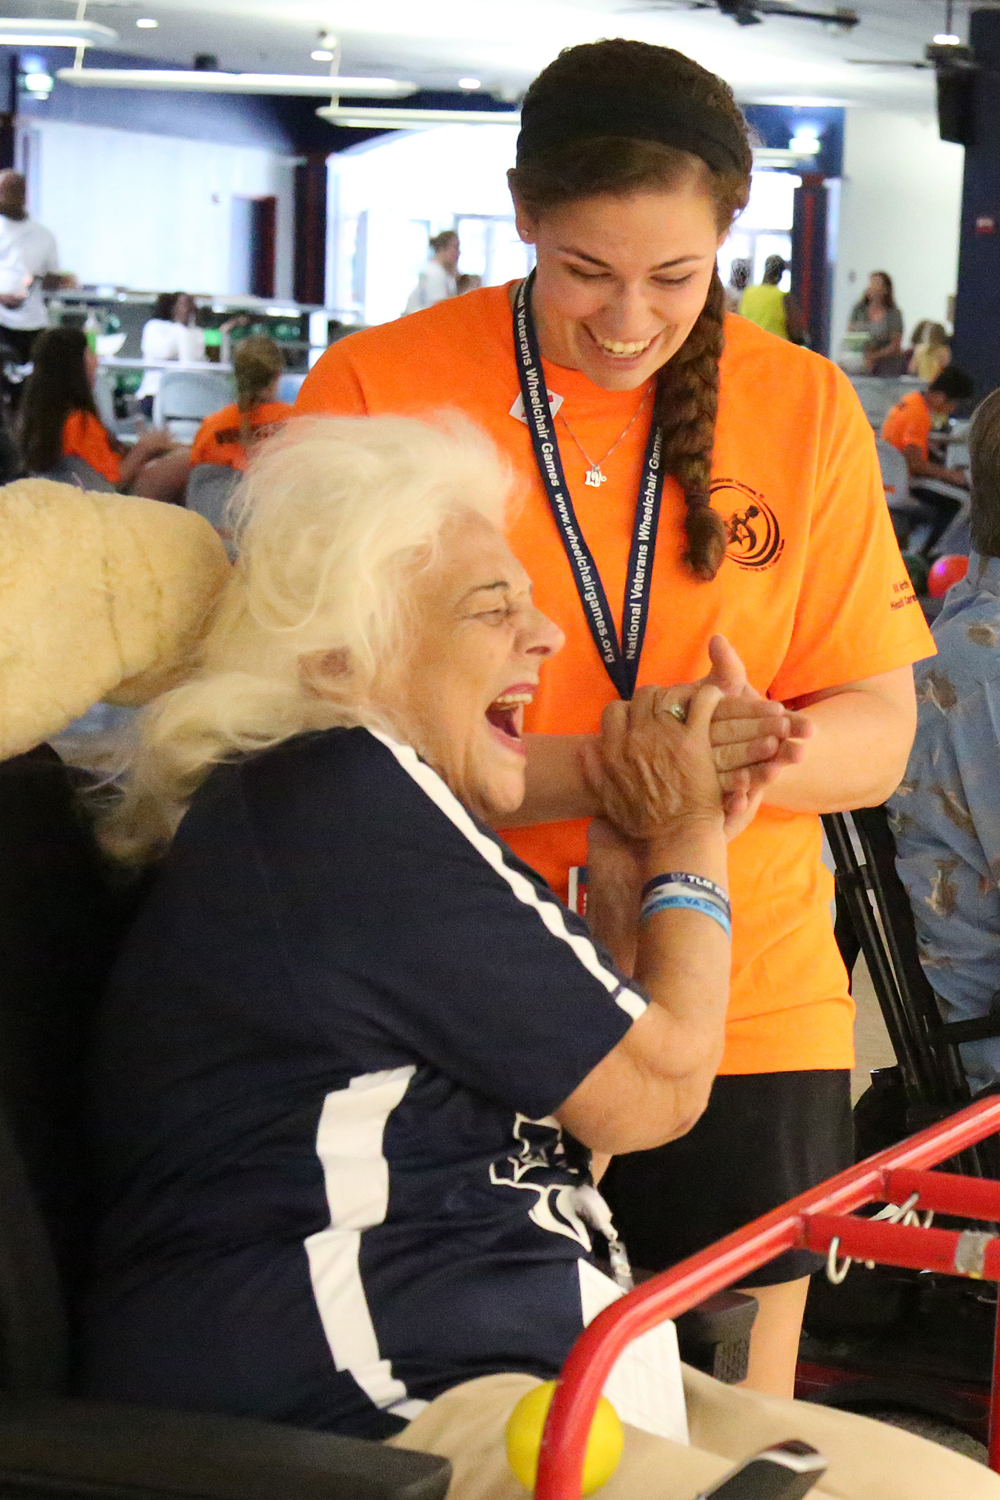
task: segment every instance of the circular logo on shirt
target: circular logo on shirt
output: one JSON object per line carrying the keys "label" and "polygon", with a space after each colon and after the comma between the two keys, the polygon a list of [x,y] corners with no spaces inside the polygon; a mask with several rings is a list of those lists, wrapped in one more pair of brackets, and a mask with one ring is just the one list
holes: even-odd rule
{"label": "circular logo on shirt", "polygon": [[727,534],[726,556],[742,568],[757,570],[768,569],[776,563],[785,546],[776,516],[762,496],[744,483],[731,479],[719,479],[711,485],[710,492],[713,508],[724,518]]}

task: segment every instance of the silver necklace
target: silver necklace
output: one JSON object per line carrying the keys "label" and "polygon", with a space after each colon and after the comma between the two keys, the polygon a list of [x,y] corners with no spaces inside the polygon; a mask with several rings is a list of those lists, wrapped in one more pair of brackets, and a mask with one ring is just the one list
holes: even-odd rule
{"label": "silver necklace", "polygon": [[590,458],[572,429],[563,411],[558,412],[566,428],[588,466],[588,470],[585,476],[585,485],[592,487],[599,487],[608,481],[602,470],[602,466],[623,440],[645,408],[648,397],[648,391],[639,406],[622,431],[603,456],[596,462]]}

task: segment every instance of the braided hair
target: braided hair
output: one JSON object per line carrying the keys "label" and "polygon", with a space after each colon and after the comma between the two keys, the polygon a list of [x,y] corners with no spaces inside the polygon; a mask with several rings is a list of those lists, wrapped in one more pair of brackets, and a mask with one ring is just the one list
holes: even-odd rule
{"label": "braided hair", "polygon": [[275,341],[265,336],[252,336],[239,341],[233,355],[234,377],[237,395],[237,406],[241,417],[240,444],[248,450],[252,440],[251,414],[265,393],[285,368],[284,355]]}
{"label": "braided hair", "polygon": [[[749,199],[752,156],[742,116],[729,87],[715,75],[673,49],[617,38],[566,49],[535,79],[524,98],[524,114],[572,94],[632,97],[646,90],[669,96],[681,112],[687,106],[703,120],[716,118],[738,142],[733,165],[711,166],[699,156],[661,141],[610,134],[563,141],[519,162],[508,176],[516,200],[535,216],[573,202],[601,196],[626,197],[649,189],[672,191],[699,173],[714,204],[719,232],[724,233]],[[714,579],[723,559],[727,540],[723,519],[710,507],[710,479],[719,389],[719,363],[724,343],[725,293],[716,268],[703,309],[683,346],[658,370],[653,415],[664,431],[664,469],[678,481],[686,498],[684,562],[697,578]]]}

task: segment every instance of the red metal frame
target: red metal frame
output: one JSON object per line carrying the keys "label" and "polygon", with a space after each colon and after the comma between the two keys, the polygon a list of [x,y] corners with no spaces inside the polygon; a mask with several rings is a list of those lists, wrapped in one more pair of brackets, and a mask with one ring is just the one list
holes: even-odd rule
{"label": "red metal frame", "polygon": [[[887,1264],[978,1276],[1000,1282],[1000,1237],[971,1247],[972,1272],[956,1267],[956,1253],[963,1264],[969,1264],[969,1240],[955,1232],[897,1225],[849,1216],[857,1209],[871,1202],[902,1203],[918,1192],[918,1210],[933,1209],[970,1218],[1000,1220],[1000,1182],[924,1171],[1000,1130],[1000,1099],[993,1096],[834,1177],[647,1282],[603,1311],[578,1338],[561,1372],[543,1433],[535,1492],[536,1500],[580,1500],[583,1457],[597,1401],[617,1358],[628,1344],[661,1322],[675,1317],[789,1249],[797,1247],[826,1251],[834,1237],[840,1240],[840,1253]],[[990,1468],[1000,1473],[1000,1360],[995,1350],[990,1419]]]}

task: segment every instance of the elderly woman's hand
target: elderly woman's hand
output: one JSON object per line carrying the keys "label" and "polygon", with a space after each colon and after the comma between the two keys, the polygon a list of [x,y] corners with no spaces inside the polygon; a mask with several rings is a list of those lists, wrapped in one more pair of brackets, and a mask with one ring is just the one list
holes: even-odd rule
{"label": "elderly woman's hand", "polygon": [[[616,700],[604,709],[597,781],[605,815],[625,836],[646,841],[679,820],[703,820],[724,825],[723,793],[712,752],[710,733],[712,715],[723,695],[713,683],[697,687],[683,710],[674,691],[653,686],[642,687],[630,702]],[[593,779],[596,768],[592,762],[588,772]]]}

